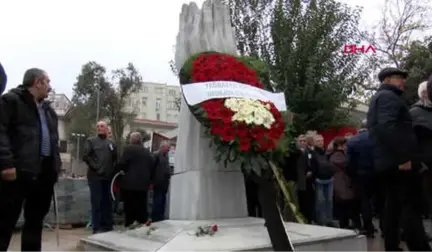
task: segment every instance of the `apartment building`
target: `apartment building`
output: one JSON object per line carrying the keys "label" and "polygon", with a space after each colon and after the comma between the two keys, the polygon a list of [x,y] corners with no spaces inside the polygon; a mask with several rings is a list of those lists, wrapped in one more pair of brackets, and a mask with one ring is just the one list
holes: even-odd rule
{"label": "apartment building", "polygon": [[177,124],[179,115],[178,100],[181,94],[180,87],[166,84],[148,82],[144,82],[140,91],[132,94],[131,98],[126,105],[126,109],[136,114],[137,115],[136,119],[140,120],[144,119],[154,121]]}

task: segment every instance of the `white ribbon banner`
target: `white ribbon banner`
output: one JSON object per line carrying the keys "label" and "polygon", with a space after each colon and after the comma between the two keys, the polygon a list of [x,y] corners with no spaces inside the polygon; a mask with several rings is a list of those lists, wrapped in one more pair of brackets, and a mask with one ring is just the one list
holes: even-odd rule
{"label": "white ribbon banner", "polygon": [[192,106],[211,99],[230,98],[246,98],[259,100],[267,102],[268,101],[272,102],[279,111],[286,111],[287,109],[284,93],[274,93],[255,87],[245,84],[229,81],[214,81],[210,82],[204,82],[181,85],[182,91],[187,102],[191,106]]}

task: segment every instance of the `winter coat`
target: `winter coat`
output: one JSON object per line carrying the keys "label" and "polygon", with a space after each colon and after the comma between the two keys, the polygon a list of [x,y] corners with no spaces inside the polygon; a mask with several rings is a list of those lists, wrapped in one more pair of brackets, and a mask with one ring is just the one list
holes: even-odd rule
{"label": "winter coat", "polygon": [[329,160],[332,166],[333,170],[333,177],[334,193],[336,200],[349,200],[354,199],[355,195],[352,181],[346,172],[347,164],[347,159],[345,153],[341,150],[334,150],[329,156]]}

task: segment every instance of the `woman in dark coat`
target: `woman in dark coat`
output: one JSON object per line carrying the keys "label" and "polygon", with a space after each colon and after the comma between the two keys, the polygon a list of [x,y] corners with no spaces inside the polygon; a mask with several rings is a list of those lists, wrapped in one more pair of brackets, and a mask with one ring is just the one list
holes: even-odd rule
{"label": "woman in dark coat", "polygon": [[352,181],[351,180],[346,171],[347,165],[347,161],[345,153],[346,145],[346,138],[342,137],[336,137],[333,142],[333,148],[332,152],[328,154],[329,161],[332,165],[334,175],[333,176],[334,185],[335,205],[338,209],[338,213],[339,224],[340,228],[349,228],[349,222],[350,220],[354,223],[354,228],[359,229],[361,226],[360,217],[358,209],[355,198],[355,193]]}

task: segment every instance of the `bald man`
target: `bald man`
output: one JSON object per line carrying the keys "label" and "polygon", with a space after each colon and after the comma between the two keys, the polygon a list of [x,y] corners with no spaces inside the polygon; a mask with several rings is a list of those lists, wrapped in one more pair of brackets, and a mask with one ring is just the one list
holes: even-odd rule
{"label": "bald man", "polygon": [[114,166],[117,160],[117,150],[115,145],[108,137],[109,131],[109,127],[107,123],[103,121],[99,121],[96,126],[97,136],[91,137],[86,140],[84,147],[83,161],[88,165],[87,177],[90,189],[91,204],[92,210],[92,223],[93,233],[98,233],[111,231],[113,228],[112,212],[113,214],[110,192],[110,183],[114,173]]}
{"label": "bald man", "polygon": [[147,194],[152,175],[154,171],[154,161],[150,151],[143,147],[143,136],[138,132],[133,132],[130,136],[130,144],[125,147],[122,156],[119,161],[118,168],[124,172],[120,187],[124,205],[125,221],[124,225],[128,227],[146,223],[148,218],[147,203]]}

